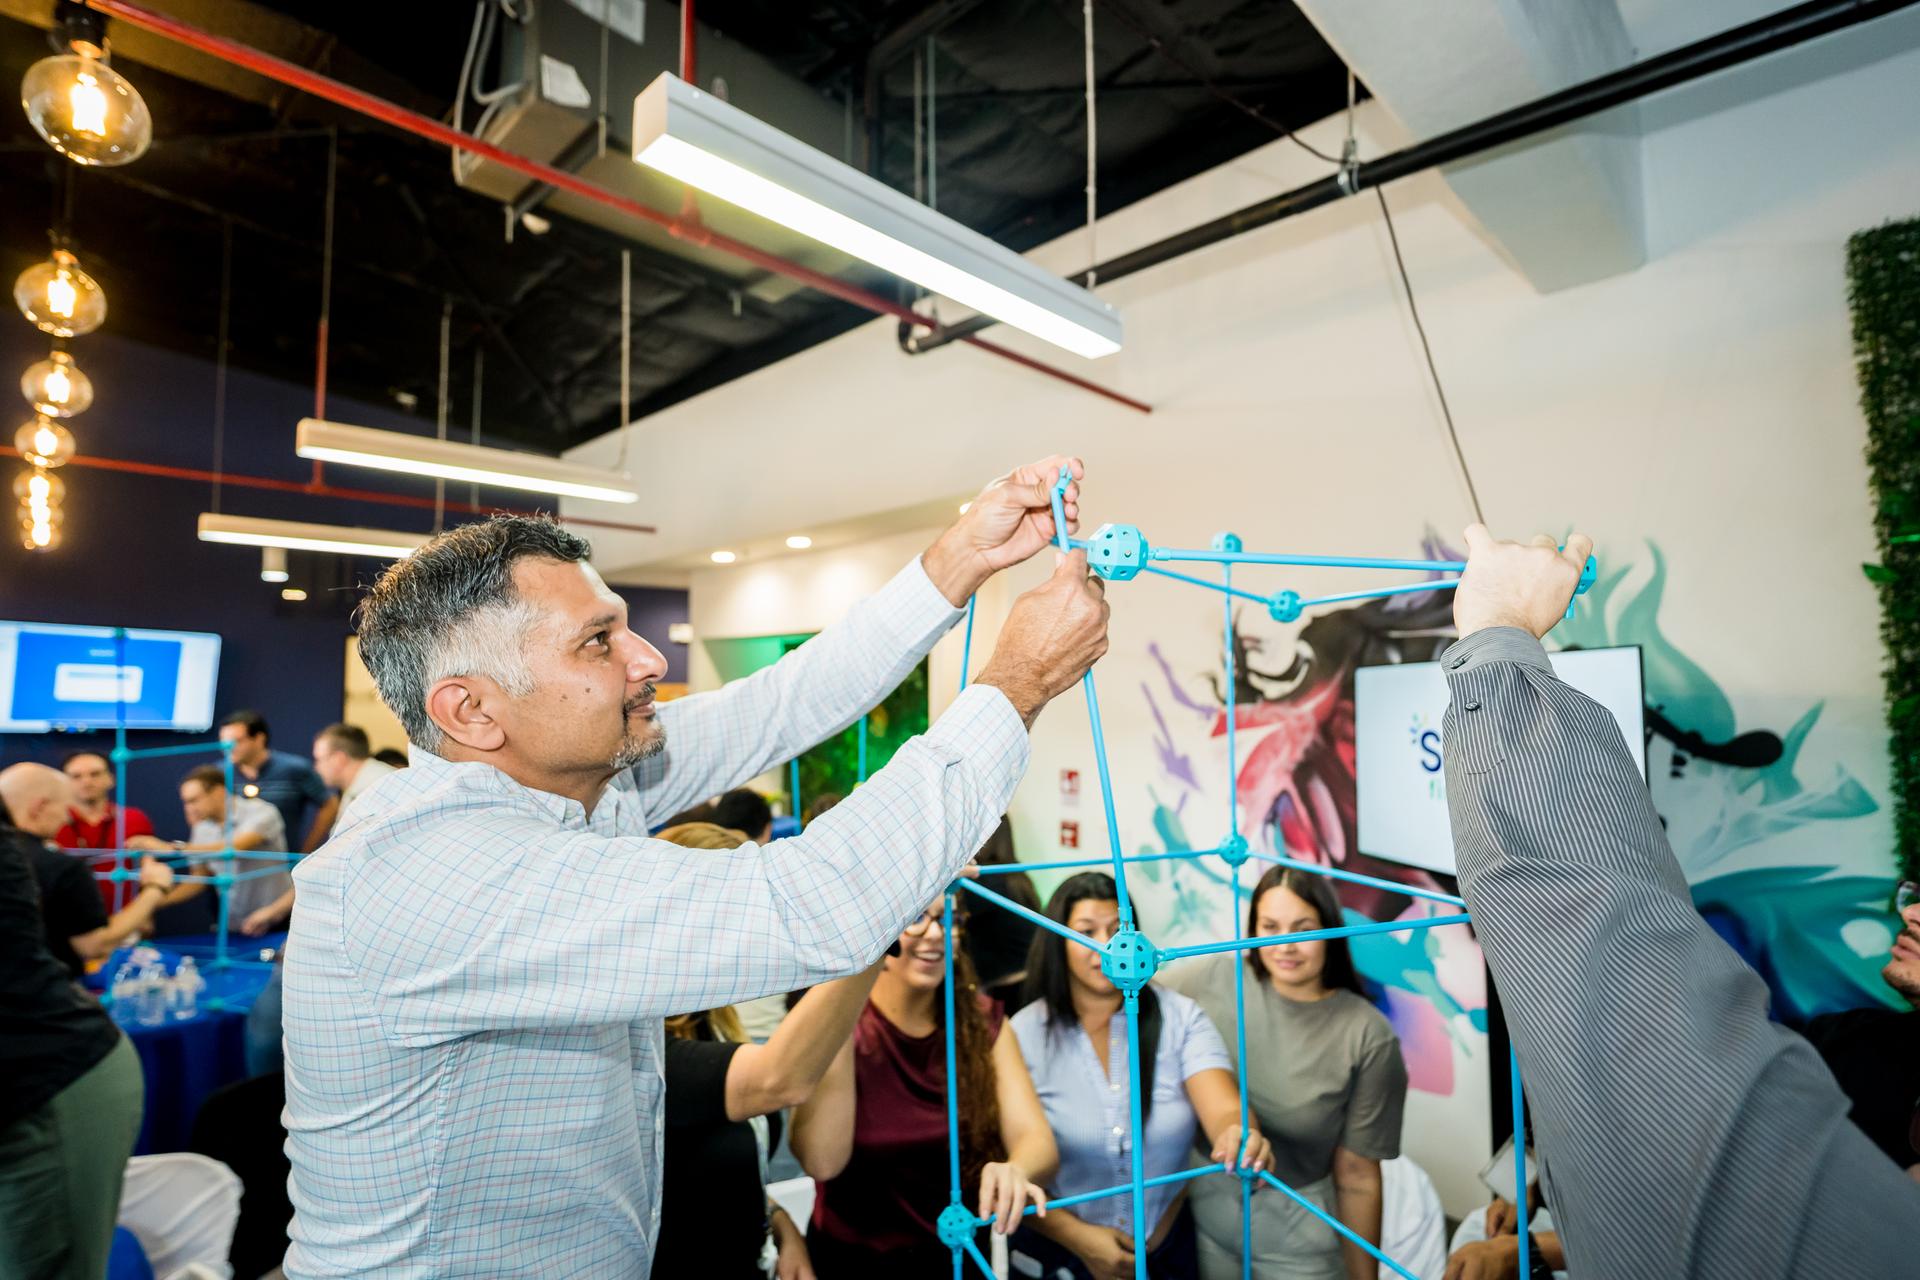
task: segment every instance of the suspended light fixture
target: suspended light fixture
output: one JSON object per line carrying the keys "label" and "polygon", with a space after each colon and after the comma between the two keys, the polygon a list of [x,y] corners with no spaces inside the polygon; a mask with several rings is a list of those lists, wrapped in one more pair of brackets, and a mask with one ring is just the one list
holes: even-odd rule
{"label": "suspended light fixture", "polygon": [[23,375],[20,384],[23,395],[38,414],[59,418],[68,418],[83,412],[92,404],[94,393],[90,379],[79,368],[69,353],[56,349],[46,359],[29,367]]}
{"label": "suspended light fixture", "polygon": [[15,479],[13,489],[20,504],[20,522],[22,545],[29,550],[49,550],[58,545],[62,514],[60,507],[65,491],[64,481],[38,466],[22,472]]}
{"label": "suspended light fixture", "polygon": [[152,121],[145,102],[129,82],[109,66],[104,17],[76,0],[58,0],[51,42],[57,54],[32,64],[21,81],[21,102],[31,126],[49,145],[77,164],[93,166],[118,166],[140,158],[152,141]]}
{"label": "suspended light fixture", "polygon": [[270,546],[262,549],[260,580],[271,583],[283,583],[288,581],[290,576],[287,566],[287,552],[284,547]]}
{"label": "suspended light fixture", "polygon": [[635,161],[1081,356],[1095,358],[1119,351],[1122,332],[1120,314],[1089,291],[1051,274],[1009,249],[674,76],[663,72],[634,102],[633,154]]}
{"label": "suspended light fixture", "polygon": [[367,467],[432,478],[470,482],[615,503],[638,502],[639,490],[624,482],[626,477],[547,457],[307,418],[298,422],[295,452],[302,458]]}
{"label": "suspended light fixture", "polygon": [[107,312],[107,301],[103,290],[80,266],[78,258],[68,248],[56,247],[47,261],[29,267],[17,278],[13,291],[14,300],[27,320],[43,331],[58,338],[70,338],[92,332],[104,322]]}
{"label": "suspended light fixture", "polygon": [[19,427],[14,440],[14,446],[26,461],[35,466],[51,469],[61,466],[71,459],[76,451],[76,442],[71,432],[61,423],[43,416],[38,416]]}
{"label": "suspended light fixture", "polygon": [[207,542],[325,552],[389,559],[403,558],[424,545],[430,535],[395,531],[236,516],[204,512],[198,518],[198,539]]}

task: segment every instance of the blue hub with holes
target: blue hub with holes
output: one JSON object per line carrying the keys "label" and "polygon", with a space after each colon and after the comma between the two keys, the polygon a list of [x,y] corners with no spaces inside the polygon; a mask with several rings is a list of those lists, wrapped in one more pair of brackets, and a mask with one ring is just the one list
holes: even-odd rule
{"label": "blue hub with holes", "polygon": [[958,1203],[948,1205],[939,1215],[936,1221],[936,1232],[942,1243],[955,1250],[963,1249],[973,1238],[979,1226],[978,1219]]}
{"label": "blue hub with holes", "polygon": [[1282,590],[1268,600],[1268,612],[1276,622],[1289,623],[1296,621],[1301,615],[1303,608],[1302,600],[1299,594],[1292,590]]}
{"label": "blue hub with holes", "polygon": [[1102,973],[1122,992],[1136,992],[1150,981],[1159,966],[1159,952],[1139,930],[1129,928],[1117,932],[1109,941],[1101,963]]}
{"label": "blue hub with holes", "polygon": [[1137,526],[1108,523],[1102,526],[1087,541],[1087,551],[1090,570],[1104,579],[1124,581],[1133,579],[1148,561],[1148,543]]}

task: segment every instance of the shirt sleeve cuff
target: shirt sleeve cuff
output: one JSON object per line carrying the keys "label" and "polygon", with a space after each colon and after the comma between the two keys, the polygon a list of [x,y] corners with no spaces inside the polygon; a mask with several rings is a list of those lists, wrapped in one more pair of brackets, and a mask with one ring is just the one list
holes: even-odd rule
{"label": "shirt sleeve cuff", "polygon": [[881,616],[894,620],[905,631],[917,636],[933,630],[943,633],[964,614],[964,609],[954,607],[931,581],[924,568],[922,557],[916,556],[914,560],[900,570],[875,597],[882,603]]}
{"label": "shirt sleeve cuff", "polygon": [[1496,627],[1477,631],[1451,645],[1441,656],[1443,671],[1450,677],[1456,674],[1465,674],[1492,663],[1501,662],[1516,662],[1533,666],[1550,673],[1552,668],[1541,642],[1524,629],[1513,627]]}
{"label": "shirt sleeve cuff", "polygon": [[927,733],[926,739],[953,751],[977,769],[990,807],[997,813],[1004,813],[1029,764],[1030,738],[1022,718],[1002,692],[994,686],[975,684],[962,691]]}

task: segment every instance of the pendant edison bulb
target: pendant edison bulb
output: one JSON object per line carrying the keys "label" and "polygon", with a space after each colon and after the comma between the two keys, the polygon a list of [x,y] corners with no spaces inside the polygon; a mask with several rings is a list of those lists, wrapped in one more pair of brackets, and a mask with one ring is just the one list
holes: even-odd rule
{"label": "pendant edison bulb", "polygon": [[23,395],[39,414],[59,418],[72,417],[85,411],[92,403],[94,394],[90,379],[78,367],[70,353],[55,350],[48,358],[29,367],[23,375],[20,384]]}
{"label": "pendant edison bulb", "polygon": [[43,514],[30,514],[23,508],[20,526],[22,546],[28,551],[43,551],[55,549],[59,544],[61,536],[61,514],[57,509]]}
{"label": "pendant edison bulb", "polygon": [[149,110],[138,92],[101,57],[78,52],[41,59],[29,68],[21,83],[21,101],[31,126],[49,145],[76,163],[91,166],[118,166],[140,158],[152,141],[152,125]]}
{"label": "pendant edison bulb", "polygon": [[107,315],[107,301],[103,290],[80,266],[77,256],[63,248],[57,248],[47,261],[27,268],[17,279],[13,291],[14,300],[24,316],[41,330],[56,337],[69,338],[89,333],[100,327]]}
{"label": "pendant edison bulb", "polygon": [[73,457],[77,447],[74,436],[64,425],[55,420],[43,416],[34,418],[21,426],[14,437],[14,445],[25,461],[37,467],[52,469],[63,465]]}
{"label": "pendant edison bulb", "polygon": [[13,491],[24,507],[33,511],[55,509],[65,496],[64,480],[37,467],[19,473],[13,484]]}

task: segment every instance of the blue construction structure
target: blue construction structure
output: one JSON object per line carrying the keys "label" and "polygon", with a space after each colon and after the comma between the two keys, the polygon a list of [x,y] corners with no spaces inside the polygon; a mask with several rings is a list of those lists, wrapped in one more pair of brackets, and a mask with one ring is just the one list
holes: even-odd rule
{"label": "blue construction structure", "polygon": [[[124,699],[119,702],[114,744],[108,753],[115,775],[115,829],[112,849],[91,851],[90,856],[113,855],[116,864],[112,870],[93,872],[94,878],[115,885],[115,908],[125,905],[126,884],[139,880],[138,861],[151,856],[172,864],[221,863],[238,868],[237,857],[275,864],[244,871],[225,871],[208,874],[176,872],[175,884],[200,883],[211,885],[218,899],[216,936],[205,972],[216,973],[233,969],[270,969],[272,962],[235,956],[230,945],[230,888],[237,883],[279,873],[283,865],[299,862],[301,855],[293,852],[239,851],[232,846],[233,798],[237,793],[231,742],[214,740],[135,750],[128,747]],[[221,850],[168,853],[129,850],[126,846],[127,764],[140,760],[195,755],[219,755],[223,768],[227,796]],[[114,628],[117,666],[125,668],[126,629]],[[220,996],[207,996],[200,1007],[219,1012],[231,1003]],[[102,1003],[112,1005],[111,991],[102,994]],[[231,1006],[244,1011],[250,1001]]]}
{"label": "blue construction structure", "polygon": [[[960,1280],[969,1257],[986,1277],[994,1275],[974,1236],[991,1221],[967,1209],[961,1184],[955,1055],[952,920],[957,894],[966,892],[1100,954],[1102,971],[1123,995],[1128,1051],[1133,1177],[1127,1184],[1049,1202],[1055,1209],[1116,1195],[1132,1194],[1136,1280],[1147,1279],[1146,1188],[1215,1175],[1237,1178],[1241,1195],[1243,1276],[1252,1277],[1251,1200],[1257,1183],[1284,1195],[1407,1280],[1417,1277],[1270,1173],[1216,1163],[1148,1179],[1143,1169],[1138,994],[1163,964],[1187,957],[1298,942],[1462,924],[1470,919],[1457,896],[1251,850],[1240,828],[1235,788],[1228,785],[1227,833],[1217,847],[1128,856],[1122,852],[1094,675],[1090,669],[1083,679],[1111,857],[979,867],[980,876],[1109,865],[1117,889],[1120,929],[1103,945],[1015,902],[972,879],[959,880],[944,893],[943,926],[949,939],[944,990],[950,1202],[937,1218],[938,1238],[952,1250],[953,1278]],[[1234,599],[1262,605],[1277,622],[1293,622],[1308,608],[1368,598],[1450,589],[1459,582],[1452,578],[1306,598],[1288,589],[1266,597],[1232,585],[1236,564],[1461,573],[1465,562],[1247,553],[1236,534],[1218,534],[1207,551],[1154,547],[1134,525],[1104,525],[1086,539],[1069,538],[1062,507],[1072,473],[1063,468],[1051,492],[1057,548],[1086,550],[1091,571],[1107,581],[1128,581],[1142,573],[1166,577],[1222,593],[1229,779],[1237,775],[1235,663],[1231,612]],[[1268,937],[1245,937],[1239,869],[1250,858],[1459,907],[1458,913],[1405,921],[1383,921]],[[1126,876],[1128,863],[1217,856],[1227,865],[1233,889],[1234,940],[1160,949],[1137,928]],[[1249,1129],[1244,965],[1235,965],[1236,1025],[1241,1133]],[[1517,1058],[1510,1054],[1516,1185],[1526,1187],[1523,1095]],[[1222,568],[1219,582],[1160,567],[1168,562],[1216,563]],[[1528,1209],[1522,1193],[1518,1228],[1519,1274],[1529,1273]],[[973,609],[970,601],[960,687],[968,680]],[[1589,557],[1575,594],[1584,593],[1596,579],[1597,563]]]}

